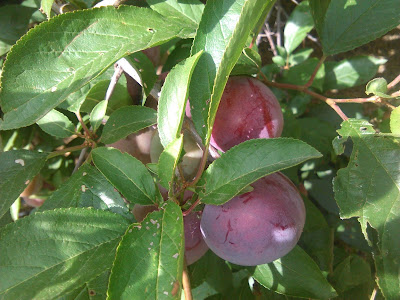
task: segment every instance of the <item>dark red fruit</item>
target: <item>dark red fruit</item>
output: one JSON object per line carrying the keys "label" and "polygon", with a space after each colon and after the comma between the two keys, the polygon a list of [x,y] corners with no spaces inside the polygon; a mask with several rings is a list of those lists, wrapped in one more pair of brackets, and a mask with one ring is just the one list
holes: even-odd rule
{"label": "dark red fruit", "polygon": [[283,117],[279,103],[270,89],[261,82],[254,78],[237,76],[229,79],[225,88],[217,113],[211,136],[211,145],[224,152],[236,145],[250,139],[259,138],[272,138],[281,136],[283,125]]}
{"label": "dark red fruit", "polygon": [[285,255],[294,248],[299,239],[305,223],[305,209],[303,201],[296,188],[287,177],[280,173],[275,173],[258,180],[252,184],[254,190],[236,197],[221,206],[206,205],[202,215],[201,226],[201,232],[206,243],[215,254],[228,261],[239,265],[250,266],[269,263]]}

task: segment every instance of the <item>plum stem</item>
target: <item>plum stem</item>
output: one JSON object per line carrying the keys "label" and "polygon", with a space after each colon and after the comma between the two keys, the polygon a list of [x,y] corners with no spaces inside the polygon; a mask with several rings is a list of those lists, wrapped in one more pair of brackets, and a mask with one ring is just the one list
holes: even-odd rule
{"label": "plum stem", "polygon": [[184,217],[185,216],[186,216],[191,213],[192,210],[199,204],[201,199],[199,197],[187,210],[182,213]]}
{"label": "plum stem", "polygon": [[182,278],[182,282],[185,298],[187,300],[193,300],[192,294],[191,292],[191,288],[189,274],[188,272],[186,258],[184,258],[183,269]]}

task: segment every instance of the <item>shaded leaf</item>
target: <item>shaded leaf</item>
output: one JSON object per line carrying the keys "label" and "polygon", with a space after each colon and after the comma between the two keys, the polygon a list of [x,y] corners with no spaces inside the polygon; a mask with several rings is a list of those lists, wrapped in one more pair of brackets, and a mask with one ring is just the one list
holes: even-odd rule
{"label": "shaded leaf", "polygon": [[320,157],[320,153],[316,150],[302,141],[286,138],[273,138],[269,139],[253,139],[240,144],[232,148],[211,164],[203,174],[198,186],[201,188],[199,197],[201,198],[203,203],[209,204],[220,205],[226,202],[232,198],[248,185],[267,175],[298,164],[309,159]]}
{"label": "shaded leaf", "polygon": [[102,123],[104,116],[105,118],[107,107],[108,101],[104,100],[103,100],[97,104],[93,109],[90,115],[90,123],[92,127],[92,130],[95,131],[99,128]]}
{"label": "shaded leaf", "polygon": [[121,215],[129,220],[133,220],[132,215],[124,201],[120,195],[101,173],[95,168],[88,164],[84,164],[64,183],[49,197],[39,209],[40,211],[58,208],[81,207],[94,207],[95,209],[108,210]]}
{"label": "shaded leaf", "polygon": [[[368,0],[355,2],[354,0],[336,0],[330,2],[323,19],[322,26],[318,26],[324,53],[327,55],[332,55],[350,50],[367,43],[383,35],[392,29],[399,25],[400,13],[400,7],[397,0]],[[326,8],[326,2],[320,5]]]}
{"label": "shaded leaf", "polygon": [[183,134],[180,137],[172,141],[164,150],[161,154],[159,159],[158,168],[158,177],[159,175],[161,185],[168,189],[172,183],[175,175],[175,170],[179,160],[182,151],[183,145]]}
{"label": "shaded leaf", "polygon": [[1,56],[8,52],[12,46],[21,36],[27,32],[30,19],[32,15],[35,10],[35,8],[28,7],[20,5],[5,5],[0,8],[0,56]]}
{"label": "shaded leaf", "polygon": [[286,23],[284,30],[284,45],[286,50],[288,54],[291,54],[301,43],[306,37],[308,33],[313,29],[314,25],[313,19],[310,11],[309,2],[307,1],[302,1],[293,11],[289,17]]}
{"label": "shaded leaf", "polygon": [[348,88],[360,85],[365,83],[369,80],[374,77],[377,72],[380,65],[386,63],[387,59],[382,59],[369,56],[357,56],[337,62],[329,61],[325,63],[325,76],[323,84],[323,90],[340,89]]}
{"label": "shaded leaf", "polygon": [[98,210],[70,208],[37,213],[8,225],[0,230],[0,247],[2,255],[0,257],[0,297],[11,299],[48,299],[60,296],[80,286],[111,267],[117,245],[120,239],[129,224],[124,218],[116,214]]}
{"label": "shaded leaf", "polygon": [[41,5],[40,10],[44,13],[45,13],[48,19],[50,19],[51,15],[52,3],[53,5],[54,0],[41,0]]}
{"label": "shaded leaf", "polygon": [[219,102],[230,73],[238,59],[246,43],[248,37],[262,15],[274,5],[274,0],[263,1],[251,0],[229,0],[227,1],[208,1],[205,7],[193,44],[191,54],[195,54],[202,50],[204,52],[194,72],[195,80],[191,82],[190,91],[190,102],[194,109],[192,112],[192,117],[197,131],[206,142],[207,146],[211,136],[211,132]]}
{"label": "shaded leaf", "polygon": [[146,0],[152,9],[165,16],[177,18],[185,22],[184,26],[191,27],[196,30],[201,18],[204,9],[204,5],[201,1],[197,0],[188,0],[184,1],[174,0],[167,0],[163,1],[157,0]]}
{"label": "shaded leaf", "polygon": [[334,297],[337,295],[335,291],[325,278],[314,261],[297,245],[293,250],[283,257],[271,263],[257,266],[253,275],[254,279],[264,286],[269,289],[285,295],[308,298],[327,299]]}
{"label": "shaded leaf", "polygon": [[0,217],[4,215],[30,182],[39,172],[44,165],[47,157],[47,153],[41,153],[33,151],[23,150],[13,150],[1,153],[0,154]]}
{"label": "shaded leaf", "polygon": [[189,90],[189,84],[191,80],[194,69],[202,54],[202,51],[201,51],[183,61],[173,68],[168,75],[162,88],[158,106],[158,113],[157,117],[159,134],[162,145],[165,147],[174,140],[179,137],[182,127]]}
{"label": "shaded leaf", "polygon": [[127,107],[123,107],[115,111],[109,118],[103,130],[101,138],[103,143],[109,144],[113,143],[127,136],[132,133],[136,132],[147,127],[156,124],[157,112],[153,109],[142,106],[129,106]]}
{"label": "shaded leaf", "polygon": [[261,57],[257,51],[251,48],[245,48],[242,52],[230,75],[232,76],[235,75],[250,75],[257,74],[259,71],[262,64],[261,59]]}
{"label": "shaded leaf", "polygon": [[390,128],[392,133],[395,134],[400,134],[400,107],[396,107],[391,113],[390,120]]}
{"label": "shaded leaf", "polygon": [[[178,19],[164,17],[150,9],[131,6],[121,6],[117,8],[109,6],[59,15],[35,27],[16,44],[6,60],[2,75],[2,89],[0,97],[4,118],[0,128],[4,130],[30,125],[35,122],[63,101],[72,93],[78,90],[105,70],[117,60],[128,54],[162,43],[178,36],[183,37],[190,37],[193,33],[193,29],[186,28]],[[60,28],[64,29],[60,35]]]}
{"label": "shaded leaf", "polygon": [[65,138],[75,134],[75,127],[73,123],[62,113],[54,109],[47,113],[44,117],[40,119],[37,123],[42,130],[49,134],[59,138]]}
{"label": "shaded leaf", "polygon": [[132,156],[126,153],[121,153],[118,149],[101,147],[93,150],[92,155],[93,162],[100,171],[124,196],[129,202],[147,205],[162,203],[161,196],[153,181],[152,177],[144,165],[138,160]]}
{"label": "shaded leaf", "polygon": [[184,254],[183,223],[183,218],[181,210],[179,206],[173,202],[168,201],[164,207],[159,211],[150,213],[140,224],[135,224],[131,225],[120,243],[111,273],[108,296],[112,299],[180,299],[182,281],[183,259]]}
{"label": "shaded leaf", "polygon": [[[342,123],[342,128],[338,131],[341,136],[345,138],[351,137],[353,144],[353,148],[349,163],[347,167],[339,170],[334,183],[335,198],[340,209],[340,214],[342,218],[358,217],[364,236],[377,246],[374,252],[374,258],[377,271],[378,283],[383,293],[386,298],[396,298],[398,294],[398,286],[400,286],[400,248],[398,247],[400,239],[400,146],[393,138],[377,134],[369,123],[363,120],[350,119]],[[367,230],[368,226],[374,227],[380,239],[372,242]]]}

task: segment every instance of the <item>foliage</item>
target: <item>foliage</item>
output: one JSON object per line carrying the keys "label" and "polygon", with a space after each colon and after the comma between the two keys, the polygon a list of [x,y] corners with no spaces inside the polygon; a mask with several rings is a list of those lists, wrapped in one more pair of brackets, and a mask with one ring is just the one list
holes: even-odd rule
{"label": "foliage", "polygon": [[[397,0],[304,0],[285,3],[273,0],[181,0],[113,1],[72,0],[68,1],[26,0],[19,4],[0,4],[0,299],[190,299],[190,293],[196,299],[381,299],[398,299],[400,295],[400,93],[398,86],[400,78],[382,78],[377,75],[379,66],[393,64],[387,58],[345,53],[382,36],[400,24],[400,7]],[[222,260],[209,250],[201,259],[189,266],[185,262],[184,216],[207,205],[222,205],[234,197],[252,191],[251,183],[279,170],[295,183],[304,198],[307,218],[299,243],[289,254],[272,262],[254,267],[239,266]],[[222,94],[229,77],[236,75],[256,77],[271,88],[279,101],[284,115],[283,137],[248,140],[223,153],[210,146],[211,134]],[[193,159],[197,171],[189,179],[182,170],[190,156],[185,140],[189,136],[195,141],[194,149],[203,155]],[[132,213],[134,205],[149,205],[154,211],[138,223]],[[161,149],[143,150],[155,134],[159,134]],[[266,59],[259,42],[263,35],[271,50]],[[368,95],[341,97],[358,87]],[[40,199],[45,204],[34,208],[28,205],[32,199]],[[118,144],[130,139],[134,140],[126,149]],[[270,25],[279,33],[272,37]]]}

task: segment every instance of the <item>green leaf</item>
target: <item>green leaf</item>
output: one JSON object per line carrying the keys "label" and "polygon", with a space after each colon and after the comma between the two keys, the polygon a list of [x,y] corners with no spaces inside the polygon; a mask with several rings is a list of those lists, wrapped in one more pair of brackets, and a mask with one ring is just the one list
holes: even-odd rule
{"label": "green leaf", "polygon": [[289,56],[289,64],[292,66],[299,64],[307,60],[314,50],[315,49],[309,48],[302,48],[304,49],[299,49],[299,50],[293,53]]}
{"label": "green leaf", "polygon": [[400,286],[400,251],[398,246],[400,241],[400,150],[398,142],[390,137],[377,134],[369,123],[363,120],[350,119],[342,123],[342,127],[338,132],[344,138],[352,137],[353,148],[349,163],[347,167],[339,170],[334,183],[335,198],[340,209],[340,214],[342,218],[358,217],[364,236],[368,239],[372,237],[366,232],[369,226],[375,229],[379,236],[374,254],[378,283],[383,293],[386,298],[396,298],[398,294],[398,286]]}
{"label": "green leaf", "polygon": [[183,145],[183,134],[180,137],[172,141],[164,150],[161,154],[159,159],[158,168],[158,175],[160,179],[161,183],[164,187],[169,188],[173,181],[175,174],[175,170],[179,160],[182,151]]}
{"label": "green leaf", "polygon": [[62,295],[80,286],[111,267],[117,245],[128,225],[127,221],[121,216],[108,212],[98,210],[70,208],[37,213],[8,225],[0,230],[0,275],[2,279],[0,283],[0,297],[7,299],[52,299]]}
{"label": "green leaf", "polygon": [[332,0],[309,0],[310,9],[314,20],[315,27],[320,37],[322,33],[322,28],[324,23],[326,12],[328,8],[331,1]]}
{"label": "green leaf", "polygon": [[1,56],[8,52],[12,46],[28,29],[29,22],[32,15],[35,10],[35,8],[18,5],[5,5],[0,8],[0,56]]}
{"label": "green leaf", "polygon": [[[297,85],[303,85],[307,83],[319,62],[318,58],[312,58],[307,60],[302,63],[296,65],[287,70],[284,70],[282,79],[279,82],[292,84]],[[322,88],[325,76],[325,69],[324,65],[321,65],[313,81],[312,86],[322,91]]]}
{"label": "green leaf", "polygon": [[383,98],[390,98],[391,96],[386,94],[387,90],[388,90],[387,85],[387,81],[383,78],[376,78],[368,82],[367,86],[366,84],[366,89],[365,93],[368,95],[373,94]]}
{"label": "green leaf", "polygon": [[332,267],[333,261],[333,243],[334,241],[332,231],[321,212],[307,197],[304,201],[306,209],[306,222],[300,239],[299,244],[314,260],[322,271],[329,273]]}
{"label": "green leaf", "polygon": [[73,123],[62,113],[54,109],[47,113],[44,117],[40,119],[37,123],[43,131],[53,136],[60,138],[65,138],[75,134],[75,127]]}
{"label": "green leaf", "polygon": [[202,54],[202,50],[193,56],[183,61],[173,68],[168,75],[162,88],[158,106],[158,127],[160,139],[163,146],[165,147],[174,140],[179,137],[182,127],[188,95],[189,84],[191,80],[194,69]]}
{"label": "green leaf", "polygon": [[301,141],[287,138],[274,138],[270,139],[253,139],[240,144],[232,148],[211,164],[203,174],[198,186],[201,187],[200,197],[203,203],[209,204],[220,205],[226,202],[232,198],[248,185],[267,175],[298,164],[312,158],[317,158],[321,156],[319,152],[307,144]]}
{"label": "green leaf", "polygon": [[120,195],[101,173],[94,167],[88,164],[84,164],[64,183],[49,197],[39,209],[40,211],[47,210],[51,210],[57,208],[82,207],[93,207],[96,209],[107,210],[121,215],[130,220],[132,220],[132,215],[124,201]]}
{"label": "green leaf", "polygon": [[314,25],[313,19],[310,10],[309,1],[302,1],[293,11],[289,17],[286,23],[284,30],[284,45],[286,50],[288,54],[292,53],[301,43],[306,37],[308,33],[313,29]]}
{"label": "green leaf", "polygon": [[255,50],[251,48],[245,48],[242,52],[230,75],[232,76],[237,75],[250,75],[257,74],[259,71],[261,67],[262,63],[260,54]]}
{"label": "green leaf", "polygon": [[111,273],[108,294],[108,298],[113,299],[180,299],[182,279],[184,249],[183,228],[183,218],[181,210],[179,206],[173,202],[168,201],[162,210],[150,213],[140,224],[135,224],[131,225],[120,243]]}
{"label": "green leaf", "polygon": [[[58,107],[74,112],[83,112],[90,113],[95,106],[101,101],[105,99],[106,93],[110,83],[110,79],[113,75],[114,71],[114,67],[109,67],[106,71],[94,79],[86,85],[77,91],[69,95],[65,101],[61,103]],[[107,114],[110,114],[118,108],[132,104],[132,99],[129,94],[127,88],[127,81],[125,76],[121,76],[109,100],[109,103],[107,107]]]}
{"label": "green leaf", "polygon": [[[367,43],[383,35],[392,29],[399,25],[400,13],[400,8],[397,0],[367,0],[363,1],[345,0],[335,0],[330,2],[321,26],[317,26],[322,43],[324,54],[329,55],[336,54],[350,50]],[[326,7],[326,2],[320,5]]]}
{"label": "green leaf", "polygon": [[163,66],[162,72],[166,72],[171,70],[174,66],[183,60],[189,57],[190,57],[190,50],[192,45],[193,39],[185,39],[177,42],[174,46],[174,48],[168,56],[167,60]]}
{"label": "green leaf", "polygon": [[41,0],[41,5],[40,10],[44,13],[45,13],[48,19],[50,19],[51,15],[52,3],[53,5],[54,0]]}
{"label": "green leaf", "polygon": [[348,88],[360,85],[365,83],[369,80],[374,77],[377,72],[380,65],[386,63],[387,59],[382,59],[371,56],[357,56],[337,62],[329,61],[325,63],[325,76],[323,84],[323,90],[340,89]]}
{"label": "green leaf", "polygon": [[145,205],[149,205],[162,203],[162,197],[155,185],[151,175],[143,164],[138,160],[132,156],[126,153],[121,153],[119,150],[111,148],[100,147],[93,150],[92,155],[93,162],[100,171],[124,196],[129,202]]}
{"label": "green leaf", "polygon": [[157,116],[157,112],[153,109],[147,107],[141,106],[127,106],[129,107],[124,107],[117,110],[110,116],[103,130],[101,138],[103,142],[107,144],[111,144],[127,136],[132,133],[136,132],[149,126],[156,124]]}
{"label": "green leaf", "polygon": [[108,101],[104,100],[100,102],[93,108],[93,109],[90,115],[90,122],[93,130],[96,131],[100,126],[106,114],[107,107]]}
{"label": "green leaf", "polygon": [[117,60],[131,53],[160,44],[178,36],[185,38],[193,36],[193,29],[187,28],[179,20],[162,16],[150,9],[131,6],[121,6],[117,8],[109,6],[94,9],[77,11],[59,15],[35,27],[17,43],[9,54],[2,73],[2,81],[1,102],[4,118],[1,126],[2,130],[11,129],[29,125],[35,122],[67,98],[105,70]]}
{"label": "green leaf", "polygon": [[392,133],[395,134],[400,135],[400,107],[396,107],[391,113],[390,120],[390,128]]}
{"label": "green leaf", "polygon": [[334,271],[330,277],[330,281],[340,296],[347,299],[369,299],[371,294],[374,287],[374,281],[371,275],[371,270],[369,264],[364,260],[360,257],[356,255],[352,255],[348,257],[338,265],[336,267]]}
{"label": "green leaf", "polygon": [[152,9],[165,16],[172,17],[179,19],[185,22],[184,26],[192,28],[194,30],[196,30],[200,21],[204,8],[204,4],[198,0],[188,0],[184,1],[174,0],[167,0],[163,1],[155,0],[146,0]]}
{"label": "green leaf", "polygon": [[110,274],[110,270],[108,270],[103,273],[94,279],[90,281],[86,284],[88,291],[89,296],[90,294],[90,300],[101,300],[106,299]]}
{"label": "green leaf", "polygon": [[337,295],[335,291],[325,278],[313,260],[297,245],[294,249],[285,256],[271,263],[257,266],[253,275],[254,279],[264,286],[269,289],[285,295],[308,298],[327,299],[334,297]]}
{"label": "green leaf", "polygon": [[263,13],[271,8],[274,3],[273,0],[262,1],[254,0],[228,0],[226,1],[208,1],[205,7],[192,47],[192,54],[197,53],[203,49],[204,53],[196,67],[194,73],[195,80],[191,81],[190,92],[190,103],[194,108],[192,111],[192,117],[197,131],[206,142],[205,144],[208,145],[211,135],[212,128],[221,96],[229,76],[242,51],[251,32]]}
{"label": "green leaf", "polygon": [[135,79],[142,87],[143,91],[143,103],[145,103],[146,98],[150,93],[152,89],[158,78],[156,73],[152,62],[144,53],[140,51],[141,52],[136,52],[124,58],[128,61],[139,77],[140,83]]}
{"label": "green leaf", "polygon": [[1,153],[0,154],[0,217],[4,215],[10,207],[23,191],[36,174],[37,175],[45,163],[47,157],[47,153],[42,153],[25,150],[13,150]]}

